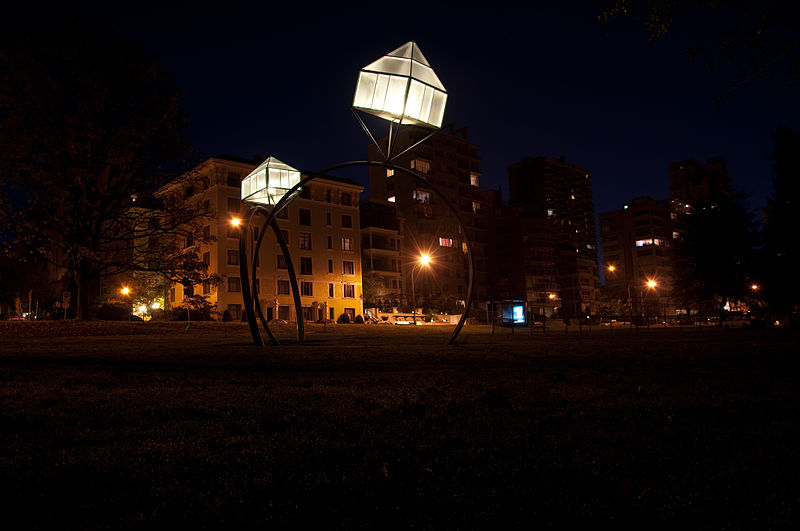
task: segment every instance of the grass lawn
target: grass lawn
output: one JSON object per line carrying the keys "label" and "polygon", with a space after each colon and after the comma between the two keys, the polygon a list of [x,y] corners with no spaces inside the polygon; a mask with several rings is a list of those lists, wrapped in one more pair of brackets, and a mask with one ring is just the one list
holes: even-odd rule
{"label": "grass lawn", "polygon": [[445,345],[451,328],[350,325],[308,326],[305,345],[294,342],[292,326],[277,327],[283,346],[255,348],[241,323],[192,323],[189,333],[181,323],[44,323],[0,323],[0,513],[17,528],[225,527],[356,529],[360,528],[489,529],[612,525],[621,528],[788,528],[797,524],[800,502],[798,362],[798,333],[788,330],[658,329],[527,332],[466,326],[456,346]]}

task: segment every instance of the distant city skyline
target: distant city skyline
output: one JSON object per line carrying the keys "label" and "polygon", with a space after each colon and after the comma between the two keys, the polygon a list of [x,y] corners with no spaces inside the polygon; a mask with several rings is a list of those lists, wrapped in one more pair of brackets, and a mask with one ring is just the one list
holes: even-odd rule
{"label": "distant city skyline", "polygon": [[[469,129],[470,141],[480,148],[483,187],[502,188],[507,199],[508,166],[525,157],[558,157],[591,171],[596,213],[617,209],[626,200],[647,195],[659,200],[669,197],[668,164],[692,158],[701,163],[716,155],[726,158],[733,186],[750,194],[752,208],[761,208],[771,188],[771,134],[782,123],[796,131],[800,129],[800,117],[795,88],[767,78],[754,79],[719,105],[712,101],[735,83],[727,64],[710,73],[700,61],[690,63],[682,51],[709,36],[697,30],[695,19],[675,26],[667,39],[649,43],[644,30],[630,21],[616,21],[603,28],[595,18],[609,2],[586,1],[564,7],[546,4],[476,11],[461,5],[427,6],[420,11],[324,6],[310,14],[300,6],[253,7],[204,3],[162,5],[146,2],[125,8],[92,1],[60,9],[55,2],[41,2],[34,6],[14,6],[0,29],[47,22],[51,17],[79,17],[116,31],[133,44],[157,55],[184,97],[192,140],[200,159],[218,154],[275,156],[303,170],[314,171],[336,162],[366,158],[368,141],[349,112],[359,68],[409,40],[416,40],[450,95],[444,121]],[[350,172],[345,176],[367,184],[367,173]]]}

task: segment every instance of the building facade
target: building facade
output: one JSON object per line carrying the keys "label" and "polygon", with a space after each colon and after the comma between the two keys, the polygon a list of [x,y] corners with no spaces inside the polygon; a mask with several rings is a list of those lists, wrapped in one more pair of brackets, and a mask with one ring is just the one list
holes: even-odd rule
{"label": "building facade", "polygon": [[547,157],[523,158],[509,167],[509,202],[498,221],[499,279],[508,278],[506,285],[497,285],[498,295],[503,298],[524,300],[536,311],[548,316],[576,317],[595,313],[599,300],[599,277],[593,200],[590,174],[587,170],[558,159]]}
{"label": "building facade", "polygon": [[[352,319],[363,312],[362,300],[359,197],[363,187],[354,181],[327,177],[317,179],[303,188],[301,195],[295,198],[276,220],[287,243],[297,277],[304,320],[338,319],[343,313]],[[257,167],[256,163],[230,157],[216,157],[206,161],[189,172],[178,184],[167,185],[166,189],[177,186],[183,187],[183,191],[177,191],[184,200],[202,204],[207,216],[201,223],[203,238],[189,239],[183,244],[184,249],[194,248],[208,267],[208,273],[221,277],[220,284],[205,283],[198,285],[173,284],[169,288],[167,301],[172,307],[179,306],[187,296],[202,295],[216,308],[211,314],[216,318],[229,317],[234,320],[242,319],[242,302],[238,245],[240,230],[247,230],[255,241],[263,224],[263,217],[256,217],[253,227],[236,227],[230,221],[243,218],[247,208],[240,200],[242,179]],[[274,233],[269,229],[268,233],[264,235],[257,263],[257,284],[258,300],[267,319],[296,320],[287,266]]]}
{"label": "building facade", "polygon": [[676,316],[672,297],[673,285],[674,238],[677,234],[673,231],[672,220],[675,216],[668,201],[657,201],[647,196],[627,201],[620,209],[600,214],[600,234],[604,263],[604,273],[609,295],[617,299],[626,301],[627,313],[633,316],[662,316],[669,318]]}
{"label": "building facade", "polygon": [[[393,151],[399,153],[411,148],[393,163],[408,168],[425,180],[418,180],[404,173],[371,166],[369,175],[370,199],[395,206],[399,239],[398,290],[406,304],[410,304],[413,293],[417,307],[425,305],[456,313],[464,304],[468,288],[469,270],[466,236],[471,243],[475,266],[475,290],[472,301],[477,312],[482,311],[489,296],[490,245],[493,235],[492,208],[487,208],[487,197],[480,187],[481,174],[477,147],[470,143],[466,129],[457,130],[451,126],[427,139],[428,130],[416,127],[406,127],[398,132]],[[442,192],[456,211],[457,218],[427,182]],[[369,160],[382,160],[374,144],[369,150]],[[429,255],[431,260],[427,266],[419,262],[422,255]],[[387,138],[379,142],[385,151]]]}
{"label": "building facade", "polygon": [[365,295],[365,306],[376,307],[386,311],[394,307],[400,307],[402,298],[401,257],[401,245],[395,206],[391,203],[368,200],[361,202],[360,210],[361,218],[361,244],[363,273],[362,277]]}

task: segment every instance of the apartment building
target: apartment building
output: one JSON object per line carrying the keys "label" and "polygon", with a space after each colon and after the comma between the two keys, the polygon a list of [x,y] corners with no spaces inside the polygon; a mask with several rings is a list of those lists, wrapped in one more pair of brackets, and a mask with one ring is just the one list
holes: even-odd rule
{"label": "apartment building", "polygon": [[557,314],[563,317],[575,317],[596,311],[599,300],[599,277],[594,212],[590,172],[563,160],[549,157],[525,158],[509,167],[509,201],[498,220],[499,269],[508,276],[507,286],[498,285],[499,297],[525,300],[536,310],[548,315]]}
{"label": "apartment building", "polygon": [[[393,162],[418,174],[444,194],[448,201],[437,196],[429,185],[404,173],[375,167],[369,169],[370,200],[391,204],[395,207],[399,234],[399,278],[397,284],[404,301],[410,302],[413,290],[417,305],[427,304],[432,307],[456,312],[464,304],[469,283],[469,267],[466,238],[471,242],[475,266],[475,290],[472,301],[477,312],[483,309],[489,296],[490,244],[493,235],[492,208],[487,208],[486,197],[480,187],[481,174],[477,147],[469,142],[468,131],[450,126],[425,140],[430,131],[419,127],[405,127],[398,132],[393,149],[396,154],[411,148]],[[369,147],[369,160],[382,160],[375,145]],[[428,265],[420,264],[419,257],[424,254],[432,258]],[[379,142],[385,151],[387,138]],[[448,208],[448,204],[454,208],[456,215]]]}
{"label": "apartment building", "polygon": [[370,307],[378,307],[387,312],[390,308],[400,306],[402,297],[401,258],[400,251],[401,247],[397,216],[394,204],[369,200],[364,200],[360,204],[362,265],[364,272],[362,276],[365,290],[365,303]]}
{"label": "apartment building", "polygon": [[[304,187],[302,191],[278,217],[277,222],[288,246],[298,281],[304,320],[338,319],[343,313],[353,319],[363,312],[361,267],[359,195],[364,187],[348,179],[325,177],[316,180]],[[220,320],[226,311],[232,320],[242,319],[242,302],[238,244],[239,230],[247,230],[253,239],[257,239],[265,218],[257,215],[252,227],[235,227],[230,220],[245,217],[247,207],[241,200],[241,181],[260,163],[226,156],[211,158],[194,168],[176,183],[169,184],[164,188],[197,205],[209,215],[201,221],[203,238],[186,238],[184,249],[195,248],[208,268],[208,272],[218,274],[223,280],[217,285],[207,283],[192,285],[173,284],[169,289],[167,303],[178,307],[186,296],[202,294],[215,308],[213,316]],[[263,238],[257,262],[257,284],[258,300],[267,319],[296,320],[287,265],[272,229]],[[177,186],[184,190],[173,190]]]}
{"label": "apartment building", "polygon": [[611,294],[619,299],[629,299],[629,310],[634,315],[657,315],[674,316],[675,310],[672,299],[675,232],[672,225],[672,218],[676,216],[671,211],[669,201],[655,200],[649,197],[640,197],[624,203],[620,209],[600,214],[600,235],[604,261],[605,280]]}

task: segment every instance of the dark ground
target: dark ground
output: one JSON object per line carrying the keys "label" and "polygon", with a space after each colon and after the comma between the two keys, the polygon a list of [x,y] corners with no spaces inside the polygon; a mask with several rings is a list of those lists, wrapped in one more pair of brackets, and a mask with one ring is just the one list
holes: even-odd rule
{"label": "dark ground", "polygon": [[[457,346],[445,346],[450,329],[344,325],[309,329],[306,344],[256,350],[240,323],[194,323],[189,334],[177,323],[0,323],[0,514],[16,528],[234,527],[351,529],[356,528],[490,529],[567,527],[759,529],[789,528],[797,524],[800,492],[798,445],[798,334],[789,330],[653,329],[534,334],[466,327]],[[277,334],[288,341],[293,329],[285,325]]]}

